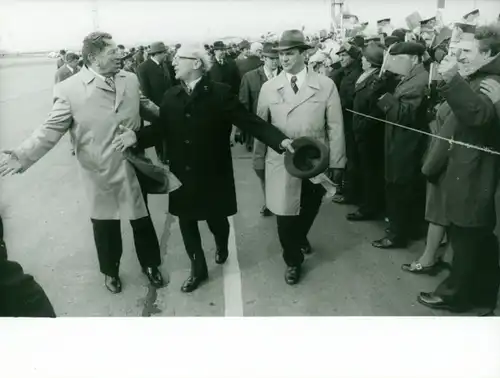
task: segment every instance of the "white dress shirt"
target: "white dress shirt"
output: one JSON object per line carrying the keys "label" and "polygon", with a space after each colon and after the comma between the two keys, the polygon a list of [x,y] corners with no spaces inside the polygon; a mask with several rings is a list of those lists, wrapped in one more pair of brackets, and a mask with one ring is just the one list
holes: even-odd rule
{"label": "white dress shirt", "polygon": [[92,69],[93,68],[88,67],[88,70],[92,72],[96,77],[98,77],[105,82],[106,81],[106,77],[102,76],[104,75],[99,74]]}
{"label": "white dress shirt", "polygon": [[286,73],[287,80],[289,81],[291,87],[291,78],[295,75],[297,79],[296,84],[299,90],[305,81],[306,80],[307,72],[307,67],[304,67],[304,69],[298,73],[294,75],[289,73]]}
{"label": "white dress shirt", "polygon": [[264,70],[265,74],[269,81],[272,78],[276,77],[278,73],[278,70],[276,69],[273,71],[272,72],[269,70],[264,66]]}
{"label": "white dress shirt", "polygon": [[189,83],[185,83],[188,88],[189,88],[189,89],[191,93],[194,89],[196,85],[201,79],[202,77],[200,76],[199,78],[194,80]]}
{"label": "white dress shirt", "polygon": [[68,65],[66,65],[68,69],[69,69],[71,73],[74,73],[74,69],[72,67],[67,64]]}
{"label": "white dress shirt", "polygon": [[159,66],[161,66],[161,64],[154,58],[156,57],[153,57],[149,58]]}

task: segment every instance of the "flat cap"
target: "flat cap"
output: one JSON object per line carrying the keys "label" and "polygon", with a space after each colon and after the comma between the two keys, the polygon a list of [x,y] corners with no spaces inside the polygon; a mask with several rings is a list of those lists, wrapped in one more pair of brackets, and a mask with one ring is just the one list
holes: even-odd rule
{"label": "flat cap", "polygon": [[400,42],[393,45],[393,46],[390,50],[390,55],[415,55],[420,56],[424,54],[426,50],[425,46],[420,43],[414,42]]}

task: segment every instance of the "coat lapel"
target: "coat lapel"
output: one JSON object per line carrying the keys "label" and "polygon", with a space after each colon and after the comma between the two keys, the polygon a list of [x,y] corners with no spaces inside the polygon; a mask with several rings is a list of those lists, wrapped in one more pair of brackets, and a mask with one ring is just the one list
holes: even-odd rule
{"label": "coat lapel", "polygon": [[115,85],[116,93],[115,106],[115,110],[118,110],[117,109],[123,100],[125,90],[126,86],[126,76],[121,70],[115,77]]}
{"label": "coat lapel", "polygon": [[98,77],[92,72],[85,67],[83,67],[79,74],[81,75],[83,82],[87,85],[93,81],[95,81],[95,85],[99,88],[107,91],[114,92],[112,88],[101,79]]}
{"label": "coat lapel", "polygon": [[320,88],[319,83],[317,78],[317,74],[308,72],[306,79],[302,86],[296,94],[293,91],[290,86],[290,90],[294,97],[291,97],[292,99],[291,107],[288,112],[289,113],[315,95]]}

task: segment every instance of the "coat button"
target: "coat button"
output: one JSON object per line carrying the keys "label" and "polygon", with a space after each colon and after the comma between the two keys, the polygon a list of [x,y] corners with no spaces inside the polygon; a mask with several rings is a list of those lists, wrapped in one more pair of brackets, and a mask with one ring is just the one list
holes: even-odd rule
{"label": "coat button", "polygon": [[190,144],[190,140],[185,140],[185,144]]}
{"label": "coat button", "polygon": [[191,169],[191,167],[190,166],[186,166],[186,171],[190,171]]}
{"label": "coat button", "polygon": [[190,118],[191,116],[188,112],[186,115],[186,118]]}

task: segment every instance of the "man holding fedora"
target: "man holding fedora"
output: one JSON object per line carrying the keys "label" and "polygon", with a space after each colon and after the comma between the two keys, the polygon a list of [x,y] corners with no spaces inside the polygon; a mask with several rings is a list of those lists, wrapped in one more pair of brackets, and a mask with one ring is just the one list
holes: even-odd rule
{"label": "man holding fedora", "polygon": [[[149,54],[149,59],[145,60],[137,69],[137,74],[143,94],[154,103],[159,106],[164,94],[172,85],[172,80],[168,69],[166,65],[166,61],[168,53],[167,49],[163,42],[152,42]],[[160,144],[156,146],[156,150],[158,157],[163,163],[167,162],[165,147]]]}
{"label": "man holding fedora", "polygon": [[281,131],[245,109],[227,85],[212,81],[206,73],[210,68],[210,59],[202,46],[182,46],[177,53],[174,62],[176,77],[182,84],[174,87],[167,91],[160,107],[160,122],[152,127],[142,129],[136,135],[132,130],[128,134],[126,144],[120,143],[125,148],[131,147],[136,142],[139,149],[150,147],[158,138],[166,141],[169,153],[171,171],[182,183],[181,187],[169,195],[169,212],[179,218],[180,229],[187,253],[191,261],[191,273],[180,289],[184,292],[191,292],[208,278],[208,269],[198,226],[198,221],[206,221],[214,236],[216,247],[215,260],[216,264],[224,264],[228,257],[229,223],[227,217],[234,215],[237,211],[237,207],[233,167],[230,145],[230,132],[233,124],[268,144],[278,155],[284,152],[286,147],[293,151],[291,145],[292,141]]}
{"label": "man holding fedora", "polygon": [[[240,102],[249,110],[256,114],[259,95],[262,86],[265,82],[274,78],[280,73],[278,53],[274,49],[274,44],[267,42],[263,46],[263,50],[262,54],[264,61],[264,65],[245,74],[242,79],[239,94]],[[254,165],[255,171],[261,182],[265,198],[265,182],[264,163],[263,159],[257,159],[258,163]],[[258,143],[259,149],[254,151],[254,156],[258,156],[263,157],[265,154],[266,146]],[[264,201],[264,205],[261,210],[261,216],[270,216],[271,212],[267,208]]]}
{"label": "man holding fedora", "polygon": [[226,47],[222,41],[216,41],[214,44],[214,61],[209,73],[211,80],[229,85],[233,94],[237,96],[240,86],[240,81],[241,79],[239,71],[235,61],[226,55]]}
{"label": "man holding fedora", "polygon": [[[283,32],[277,48],[283,72],[276,77],[263,84],[259,97],[257,113],[263,119],[269,121],[285,133],[289,138],[310,137],[317,142],[329,146],[329,168],[337,170],[343,169],[346,163],[344,134],[342,112],[340,101],[336,86],[331,79],[308,70],[305,63],[305,55],[310,46],[306,44],[303,33],[297,29]],[[295,284],[300,280],[301,266],[304,260],[303,254],[309,254],[311,250],[307,235],[319,210],[325,191],[323,187],[290,175],[285,166],[284,157],[270,149],[266,149],[265,157],[256,155],[255,164],[265,165],[265,185],[267,206],[271,212],[277,215],[278,234],[283,250],[283,257],[287,267],[284,280],[291,285]],[[256,150],[262,147],[257,144]]]}

